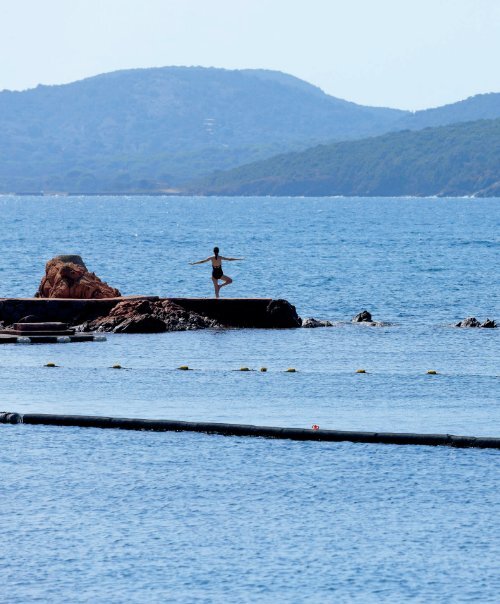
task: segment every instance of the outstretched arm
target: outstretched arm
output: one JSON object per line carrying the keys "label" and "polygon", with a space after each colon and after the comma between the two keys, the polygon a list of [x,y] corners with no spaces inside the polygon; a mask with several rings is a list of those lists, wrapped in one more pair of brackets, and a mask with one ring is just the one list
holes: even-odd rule
{"label": "outstretched arm", "polygon": [[207,258],[199,261],[193,262],[188,263],[191,265],[195,265],[205,263],[211,260],[211,257],[207,257]]}
{"label": "outstretched arm", "polygon": [[219,256],[222,260],[227,261],[241,261],[245,259],[243,258],[237,258],[227,257]]}

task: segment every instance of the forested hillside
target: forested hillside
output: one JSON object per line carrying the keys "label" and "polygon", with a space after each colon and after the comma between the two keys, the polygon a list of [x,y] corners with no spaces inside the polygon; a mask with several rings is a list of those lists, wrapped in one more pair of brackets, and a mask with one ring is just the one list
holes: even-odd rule
{"label": "forested hillside", "polygon": [[479,121],[414,131],[403,131],[357,141],[320,145],[302,152],[290,153],[214,175],[192,185],[189,191],[203,194],[232,195],[294,195],[315,196],[336,195],[359,196],[461,196],[465,195],[500,196],[500,119]]}
{"label": "forested hillside", "polygon": [[114,192],[159,191],[177,187],[185,181],[217,169],[224,169],[293,149],[303,149],[315,143],[360,137],[389,130],[406,112],[391,109],[364,107],[329,96],[316,87],[287,74],[263,70],[231,70],[181,67],[169,67],[114,72],[59,86],[42,86],[22,92],[0,91],[0,192],[46,191],[93,192]]}
{"label": "forested hillside", "polygon": [[395,125],[395,130],[406,129],[422,129],[428,127],[447,125],[454,123],[470,121],[476,121],[482,119],[493,119],[500,118],[500,93],[491,93],[487,94],[480,94],[455,103],[435,108],[423,110],[410,114],[405,114]]}

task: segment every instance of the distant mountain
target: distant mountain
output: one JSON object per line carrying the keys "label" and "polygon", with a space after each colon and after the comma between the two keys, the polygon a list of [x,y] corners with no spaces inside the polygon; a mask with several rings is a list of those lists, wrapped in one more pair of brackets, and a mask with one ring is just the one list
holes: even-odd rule
{"label": "distant mountain", "polygon": [[500,118],[500,93],[490,93],[473,96],[462,101],[430,109],[418,111],[412,114],[407,114],[400,119],[395,125],[395,129],[412,129],[416,130],[428,127],[439,126],[468,121],[474,121],[482,119],[493,119]]}
{"label": "distant mountain", "polygon": [[214,175],[191,186],[188,192],[210,195],[291,195],[318,196],[335,195],[358,196],[461,196],[465,195],[500,196],[500,119],[463,123],[415,131],[403,131],[366,139],[318,146],[305,151],[285,154]]}
{"label": "distant mountain", "polygon": [[316,87],[285,73],[262,70],[229,70],[210,68],[167,67],[113,72],[61,86],[42,86],[22,92],[0,91],[0,192],[16,192],[44,190],[78,192],[129,192],[166,190],[194,177],[295,149],[302,149],[319,142],[357,138],[389,130],[408,113],[392,109],[365,107],[329,96]]}

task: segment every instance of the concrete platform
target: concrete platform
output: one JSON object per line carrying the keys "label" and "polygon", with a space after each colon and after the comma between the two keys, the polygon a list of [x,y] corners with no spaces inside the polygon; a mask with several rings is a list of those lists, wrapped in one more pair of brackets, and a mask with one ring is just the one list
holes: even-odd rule
{"label": "concrete platform", "polygon": [[0,344],[57,344],[68,343],[91,342],[97,342],[106,341],[106,337],[101,334],[83,334],[67,335],[42,335],[18,336],[14,335],[0,334]]}
{"label": "concrete platform", "polygon": [[224,325],[235,327],[270,327],[267,310],[272,298],[168,298],[168,300],[180,306],[186,310],[194,312],[206,316],[219,322]]}
{"label": "concrete platform", "polygon": [[35,315],[41,321],[58,321],[74,325],[106,315],[120,302],[127,300],[139,300],[143,299],[158,300],[158,296],[129,296],[116,298],[84,300],[78,299],[54,298],[0,298],[0,318],[6,325],[10,325],[29,315]]}
{"label": "concrete platform", "polygon": [[61,330],[56,332],[52,331],[45,331],[41,330],[31,331],[15,329],[5,329],[0,331],[0,335],[12,335],[20,337],[43,336],[70,336],[75,334],[75,329]]}

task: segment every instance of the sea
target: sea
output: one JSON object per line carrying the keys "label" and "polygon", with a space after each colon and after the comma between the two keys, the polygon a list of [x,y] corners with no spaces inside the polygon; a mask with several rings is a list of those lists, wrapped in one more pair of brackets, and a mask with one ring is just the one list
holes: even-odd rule
{"label": "sea", "polygon": [[[111,197],[1,196],[0,201],[0,297],[26,297],[35,294],[47,260],[58,254],[80,254],[91,271],[126,295],[214,296],[209,264],[189,265],[210,255],[216,244],[223,256],[243,258],[223,265],[234,284],[221,290],[222,297],[284,298],[295,306],[300,316],[332,321],[333,327],[310,329],[216,329],[157,334],[107,334],[106,342],[48,345],[1,345],[0,352],[1,411],[104,415],[310,428],[500,436],[499,329],[460,329],[453,326],[467,316],[500,320],[500,199],[433,198]],[[440,447],[301,442],[183,433],[161,433],[11,425],[0,427],[0,514],[3,518],[0,551],[0,603],[308,602],[498,602],[500,587],[500,452]],[[351,323],[352,317],[366,308],[380,326]]]}

